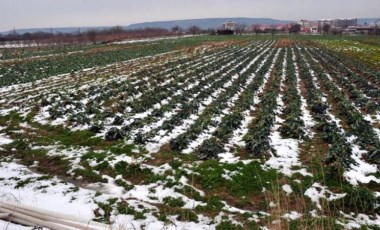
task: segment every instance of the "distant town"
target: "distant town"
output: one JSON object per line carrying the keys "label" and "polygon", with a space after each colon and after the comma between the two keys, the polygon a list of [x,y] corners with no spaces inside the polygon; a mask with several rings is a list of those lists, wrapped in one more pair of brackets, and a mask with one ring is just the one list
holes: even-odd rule
{"label": "distant town", "polygon": [[356,34],[379,35],[380,20],[374,23],[362,25],[358,25],[358,19],[356,18],[348,19],[327,19],[314,21],[308,20],[301,20],[297,23],[283,24],[255,24],[247,26],[245,25],[241,25],[232,21],[229,21],[223,24],[222,29],[217,30],[219,34],[240,34],[243,27],[244,32],[251,33],[278,33],[289,34],[293,33],[308,34]]}
{"label": "distant town", "polygon": [[109,27],[67,28],[67,32],[54,28],[30,29],[18,30],[14,29],[6,33],[0,33],[0,45],[3,47],[7,46],[11,47],[25,46],[36,46],[52,44],[101,44],[127,40],[153,38],[162,37],[206,35],[232,35],[255,34],[271,34],[288,35],[292,34],[315,35],[363,35],[376,36],[380,35],[380,19],[376,19],[368,23],[358,23],[358,18],[311,20],[301,20],[297,22],[276,20],[270,19],[269,21],[261,23],[248,23],[241,20],[243,18],[230,19],[226,18],[210,27],[205,27],[200,25],[198,20],[181,20],[188,21],[186,25],[175,24],[181,21],[169,21],[172,26],[160,26],[159,22],[153,23],[153,25],[132,29],[120,26]]}

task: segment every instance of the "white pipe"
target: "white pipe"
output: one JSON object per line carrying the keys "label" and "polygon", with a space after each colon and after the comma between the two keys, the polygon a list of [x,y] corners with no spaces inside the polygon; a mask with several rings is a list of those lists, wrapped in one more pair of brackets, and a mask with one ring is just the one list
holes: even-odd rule
{"label": "white pipe", "polygon": [[4,209],[8,209],[11,212],[16,212],[29,216],[40,219],[40,220],[47,221],[58,224],[66,225],[77,229],[86,230],[97,230],[97,229],[89,227],[89,226],[81,224],[67,220],[51,217],[46,215],[42,215],[36,212],[33,212],[19,208],[11,207],[13,206],[9,205],[4,204],[2,205]]}
{"label": "white pipe", "polygon": [[105,224],[93,221],[86,219],[68,215],[48,210],[38,208],[30,206],[17,203],[10,202],[6,202],[2,201],[1,203],[0,201],[0,205],[9,205],[15,207],[16,207],[29,211],[41,214],[41,215],[45,215],[61,219],[65,219],[74,222],[79,222],[85,224],[87,225],[85,226],[97,226],[102,228],[103,229],[111,229],[110,225]]}
{"label": "white pipe", "polygon": [[13,223],[20,224],[25,226],[29,226],[34,227],[37,225],[29,221],[27,221],[23,219],[15,217],[10,217],[9,221]]}
{"label": "white pipe", "polygon": [[[40,226],[45,227],[56,230],[71,230],[73,229],[69,228],[56,224],[48,222],[35,218],[29,216],[16,212],[12,212],[11,215],[26,221],[33,223],[34,225],[31,226]],[[3,209],[5,208],[0,208],[0,211],[5,212],[9,210]]]}
{"label": "white pipe", "polygon": [[0,219],[8,219],[9,215],[9,213],[0,213]]}

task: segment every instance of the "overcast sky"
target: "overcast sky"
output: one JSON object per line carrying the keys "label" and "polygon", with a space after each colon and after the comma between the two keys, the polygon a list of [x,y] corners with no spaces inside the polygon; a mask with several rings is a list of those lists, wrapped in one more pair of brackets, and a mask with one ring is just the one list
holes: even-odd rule
{"label": "overcast sky", "polygon": [[380,0],[0,0],[0,31],[7,31],[14,28],[18,29],[22,28],[67,27],[128,25],[132,23],[152,21],[220,17],[268,17],[278,19],[288,19],[292,20],[328,18],[359,17],[380,17]]}

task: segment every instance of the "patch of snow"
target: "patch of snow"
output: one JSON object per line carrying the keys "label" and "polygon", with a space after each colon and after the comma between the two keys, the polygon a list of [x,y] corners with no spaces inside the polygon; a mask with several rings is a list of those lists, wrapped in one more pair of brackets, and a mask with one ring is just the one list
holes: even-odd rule
{"label": "patch of snow", "polygon": [[302,214],[299,213],[295,211],[291,211],[290,213],[287,213],[282,216],[282,218],[283,218],[289,221],[292,220],[296,220],[302,217]]}
{"label": "patch of snow", "polygon": [[289,196],[293,191],[290,185],[288,184],[286,184],[282,186],[282,190],[285,191],[287,196]]}
{"label": "patch of snow", "polygon": [[13,142],[13,140],[9,138],[6,134],[2,133],[0,133],[0,146],[9,144]]}
{"label": "patch of snow", "polygon": [[321,199],[325,199],[329,201],[331,201],[343,198],[346,194],[344,193],[340,194],[331,192],[332,191],[328,190],[326,186],[323,186],[318,183],[314,183],[312,186],[305,191],[304,195],[310,198],[313,203],[317,205],[318,209],[320,209],[321,211],[322,207],[320,201]]}
{"label": "patch of snow", "polygon": [[380,227],[380,215],[376,214],[372,217],[368,216],[369,215],[359,213],[357,214],[351,213],[353,214],[346,214],[342,212],[340,212],[341,216],[342,214],[346,223],[343,223],[344,227],[347,229],[357,229],[362,227],[363,226],[375,226]]}
{"label": "patch of snow", "polygon": [[351,164],[349,169],[347,169],[344,173],[344,175],[347,181],[353,185],[358,187],[359,183],[367,184],[372,181],[376,183],[380,183],[380,179],[372,175],[367,175],[369,174],[373,174],[379,171],[377,165],[371,164],[363,160],[362,156],[368,152],[364,150],[360,150],[359,146],[352,143],[353,139],[351,137],[352,153],[351,157],[355,162],[355,164]]}

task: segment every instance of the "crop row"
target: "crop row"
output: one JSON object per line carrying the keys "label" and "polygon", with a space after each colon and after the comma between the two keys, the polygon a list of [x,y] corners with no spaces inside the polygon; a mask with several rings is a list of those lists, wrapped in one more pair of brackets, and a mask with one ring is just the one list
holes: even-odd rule
{"label": "crop row", "polygon": [[275,112],[274,112],[277,107],[277,97],[279,96],[281,81],[282,76],[283,78],[283,69],[285,54],[285,49],[281,49],[278,58],[275,63],[269,80],[261,100],[257,106],[258,108],[255,113],[255,117],[251,124],[250,123],[248,134],[244,137],[245,145],[246,150],[252,155],[256,157],[262,156],[266,153],[271,150],[269,136],[275,120]]}
{"label": "crop row", "polygon": [[303,120],[301,119],[302,115],[301,104],[301,97],[298,90],[298,81],[296,73],[296,69],[293,62],[293,49],[292,52],[288,49],[286,57],[286,74],[285,81],[286,89],[283,97],[283,101],[285,105],[282,112],[282,117],[284,120],[279,130],[281,134],[284,138],[288,138],[301,139],[305,138],[305,133],[304,129],[305,125]]}
{"label": "crop row", "polygon": [[[196,139],[199,134],[210,126],[217,126],[217,121],[212,118],[219,115],[223,113],[223,110],[229,107],[229,99],[234,97],[246,83],[249,77],[254,71],[258,67],[259,63],[258,58],[254,63],[246,69],[242,74],[240,69],[232,74],[238,76],[231,86],[224,92],[219,95],[212,103],[207,105],[207,106],[203,112],[199,117],[186,131],[186,132],[178,136],[170,141],[170,145],[172,149],[177,150],[182,150],[186,148],[191,141]],[[244,67],[252,60],[247,60],[249,61],[243,65],[243,69]]]}
{"label": "crop row", "polygon": [[379,102],[380,94],[380,89],[371,84],[362,76],[352,72],[347,72],[347,68],[342,66],[337,60],[330,57],[326,56],[315,50],[311,49],[310,51],[313,55],[313,57],[321,63],[324,69],[334,78],[334,82],[341,87],[345,89],[350,99],[354,101],[354,103],[368,113],[373,113],[380,110]]}
{"label": "crop row", "polygon": [[328,105],[324,98],[319,86],[315,85],[317,81],[314,70],[310,68],[310,64],[306,61],[304,56],[302,54],[306,51],[298,46],[295,50],[297,67],[299,67],[299,75],[305,86],[307,91],[306,94],[306,99],[314,119],[316,122],[316,129],[324,141],[329,144],[327,155],[325,161],[327,164],[334,165],[334,164],[348,168],[353,161],[351,157],[352,153],[352,149],[345,137],[344,134],[332,117],[327,111]]}
{"label": "crop row", "polygon": [[[68,114],[74,114],[74,111],[80,111],[79,116],[85,116],[89,114],[101,113],[100,104],[104,103],[104,101],[110,98],[117,98],[119,101],[121,112],[128,106],[122,101],[129,101],[134,98],[139,94],[144,92],[150,90],[145,77],[141,77],[147,72],[143,71],[142,73],[136,74],[142,80],[133,82],[109,81],[101,86],[97,85],[92,85],[85,91],[79,93],[75,93],[75,89],[70,92],[58,92],[56,95],[52,94],[49,98],[42,101],[42,105],[48,105],[52,102],[55,102],[50,111],[50,115],[52,119]],[[168,76],[165,74],[157,74],[151,81],[158,78],[160,82]],[[65,105],[72,102],[84,102],[82,103],[75,103],[68,107]],[[186,77],[179,77],[177,81],[186,80]],[[106,114],[112,115],[112,111],[105,111]],[[209,62],[209,66],[218,62],[217,61],[213,62]],[[204,62],[202,58],[198,60],[198,62]],[[124,94],[118,95],[121,91]],[[87,123],[89,120],[87,117],[86,119]],[[174,78],[174,74],[170,79]],[[174,81],[171,85],[175,85]],[[175,73],[181,70],[176,70]],[[82,122],[78,124],[84,124]]]}
{"label": "crop row", "polygon": [[370,123],[364,119],[363,114],[354,107],[352,103],[337,87],[331,79],[328,74],[325,73],[323,68],[316,63],[311,60],[313,60],[308,52],[305,52],[307,58],[311,64],[313,69],[317,70],[317,75],[322,87],[326,89],[336,105],[337,113],[338,111],[339,116],[343,117],[347,123],[349,130],[356,138],[355,142],[364,149],[368,151],[368,158],[371,162],[376,163],[380,163],[380,142],[378,137],[374,131]]}

